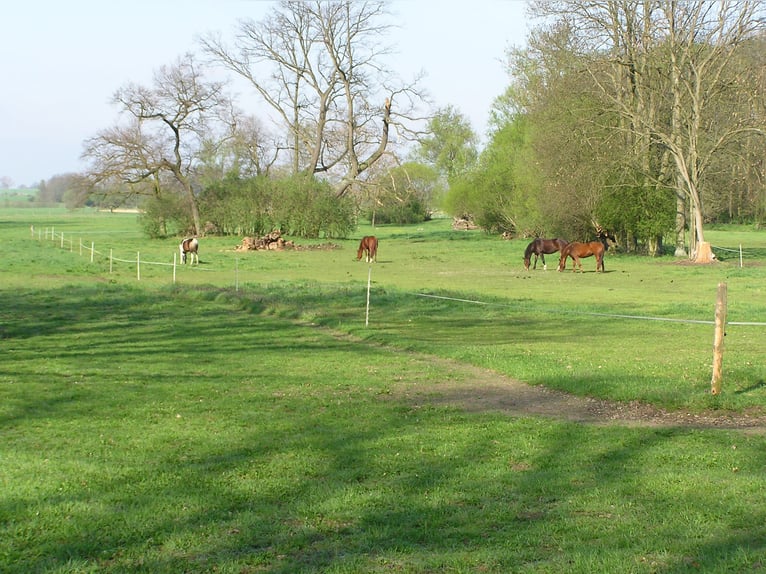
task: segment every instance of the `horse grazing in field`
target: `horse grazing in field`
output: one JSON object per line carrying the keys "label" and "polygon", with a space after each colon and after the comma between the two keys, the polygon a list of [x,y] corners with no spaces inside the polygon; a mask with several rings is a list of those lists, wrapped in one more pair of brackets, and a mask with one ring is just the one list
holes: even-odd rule
{"label": "horse grazing in field", "polygon": [[361,239],[357,254],[357,260],[360,260],[364,253],[366,256],[366,262],[377,261],[377,257],[378,239],[374,236],[366,236]]}
{"label": "horse grazing in field", "polygon": [[559,264],[558,270],[563,271],[566,267],[567,258],[571,257],[573,261],[573,271],[576,271],[578,267],[582,273],[582,265],[580,259],[586,257],[595,256],[596,260],[596,272],[604,272],[604,255],[609,246],[608,241],[616,242],[615,236],[606,231],[598,229],[598,240],[585,243],[577,242],[570,243],[562,249]]}
{"label": "horse grazing in field", "polygon": [[544,254],[552,254],[558,252],[569,243],[567,241],[559,238],[549,239],[535,238],[527,247],[524,254],[524,265],[526,270],[529,270],[532,254],[536,255],[533,269],[536,269],[538,257],[540,257],[542,261],[544,269],[548,269],[545,261]]}
{"label": "horse grazing in field", "polygon": [[181,256],[181,261],[184,265],[187,261],[187,254],[190,254],[190,263],[194,265],[194,259],[199,264],[198,250],[199,244],[198,240],[195,236],[190,238],[185,238],[179,245],[179,249]]}

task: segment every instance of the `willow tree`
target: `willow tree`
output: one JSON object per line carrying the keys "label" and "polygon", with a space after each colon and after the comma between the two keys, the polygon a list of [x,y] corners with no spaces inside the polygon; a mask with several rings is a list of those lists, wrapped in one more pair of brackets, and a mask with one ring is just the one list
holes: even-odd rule
{"label": "willow tree", "polygon": [[233,46],[229,46],[221,38],[208,35],[202,41],[204,50],[220,63],[246,80],[270,109],[287,134],[285,146],[290,154],[289,164],[293,173],[326,174],[336,182],[336,194],[342,197],[388,150],[392,125],[404,129],[407,116],[419,99],[416,84],[404,85],[385,67],[384,62],[388,50],[385,40],[390,27],[385,9],[386,3],[381,1],[356,2],[352,0],[331,1],[315,0],[299,1],[283,0],[268,17],[261,21],[243,20],[239,22]]}

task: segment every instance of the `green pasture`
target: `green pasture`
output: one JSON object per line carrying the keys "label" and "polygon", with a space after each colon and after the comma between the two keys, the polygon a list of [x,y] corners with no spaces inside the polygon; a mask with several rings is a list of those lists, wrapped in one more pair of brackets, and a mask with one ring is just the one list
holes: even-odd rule
{"label": "green pasture", "polygon": [[[584,260],[585,273],[556,273],[553,255],[546,270],[524,271],[521,258],[526,242],[451,230],[447,220],[409,227],[377,227],[381,250],[376,265],[355,261],[357,238],[373,230],[361,226],[356,238],[296,251],[242,253],[234,250],[240,238],[203,238],[198,269],[172,266],[177,241],[142,238],[135,214],[0,209],[0,236],[5,247],[0,263],[0,573],[152,572],[333,572],[556,572],[758,572],[766,563],[766,508],[762,505],[766,459],[763,431],[673,426],[592,425],[489,409],[478,411],[434,400],[451,389],[480,390],[473,366],[570,393],[699,414],[761,415],[766,401],[766,370],[761,359],[766,335],[766,233],[742,228],[708,232],[721,262],[693,267],[670,257],[654,259],[609,253],[604,274],[596,274],[594,260]],[[722,395],[709,395],[715,296],[720,281],[728,284],[729,301]],[[365,325],[368,278],[370,282],[369,322]]]}

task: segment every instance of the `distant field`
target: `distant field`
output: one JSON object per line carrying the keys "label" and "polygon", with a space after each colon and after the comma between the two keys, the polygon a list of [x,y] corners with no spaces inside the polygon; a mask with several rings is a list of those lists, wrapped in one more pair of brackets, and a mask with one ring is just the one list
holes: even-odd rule
{"label": "distant field", "polygon": [[[708,231],[720,261],[708,266],[610,253],[599,275],[592,259],[584,260],[585,273],[549,271],[525,271],[521,261],[526,239],[507,241],[478,232],[455,232],[446,219],[415,226],[362,226],[350,240],[299,242],[323,247],[281,252],[238,252],[239,238],[201,238],[200,267],[172,265],[179,238],[149,241],[141,235],[135,214],[56,210],[0,209],[0,354],[0,572],[7,573],[217,572],[330,573],[384,572],[655,573],[759,571],[766,562],[766,514],[762,502],[766,478],[766,367],[762,360],[766,334],[766,233],[742,227]],[[720,281],[728,284],[729,305],[722,395],[709,395],[715,296]],[[358,237],[372,233],[381,238],[378,264],[355,261]],[[567,417],[568,397],[579,405],[599,404],[597,415],[581,423]],[[624,412],[666,412],[668,417],[628,420]],[[559,405],[540,416],[532,400]]]}
{"label": "distant field", "polygon": [[25,188],[23,189],[0,189],[0,207],[6,208],[20,204],[28,204],[33,202],[38,192],[37,188]]}

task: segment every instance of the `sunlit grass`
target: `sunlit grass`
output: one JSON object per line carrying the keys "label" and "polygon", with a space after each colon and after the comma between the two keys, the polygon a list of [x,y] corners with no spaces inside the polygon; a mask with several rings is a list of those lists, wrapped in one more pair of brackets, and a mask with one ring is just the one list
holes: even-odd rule
{"label": "sunlit grass", "polygon": [[[380,228],[381,258],[372,268],[370,323],[365,327],[367,265],[354,261],[356,240],[343,241],[337,250],[239,254],[230,239],[204,239],[200,269],[179,269],[176,285],[165,268],[148,268],[139,282],[128,266],[109,272],[108,264],[30,237],[28,218],[6,213],[0,231],[7,249],[0,263],[3,296],[0,300],[0,572],[238,572],[733,572],[757,570],[766,562],[766,514],[761,503],[766,465],[762,435],[727,430],[598,426],[444,406],[428,400],[448,384],[468,389],[477,384],[465,364],[484,366],[522,380],[581,394],[697,410],[708,407],[760,413],[764,403],[763,327],[729,326],[726,343],[724,394],[712,401],[709,391],[712,326],[705,324],[605,317],[617,314],[711,321],[717,282],[729,281],[729,320],[764,321],[763,267],[724,264],[696,268],[673,261],[608,255],[605,273],[524,272],[520,261],[525,241],[450,232],[445,221],[417,228]],[[142,252],[141,258],[172,259],[176,240],[150,241],[140,237],[133,216],[55,213],[57,228],[89,231],[108,248]]]}

